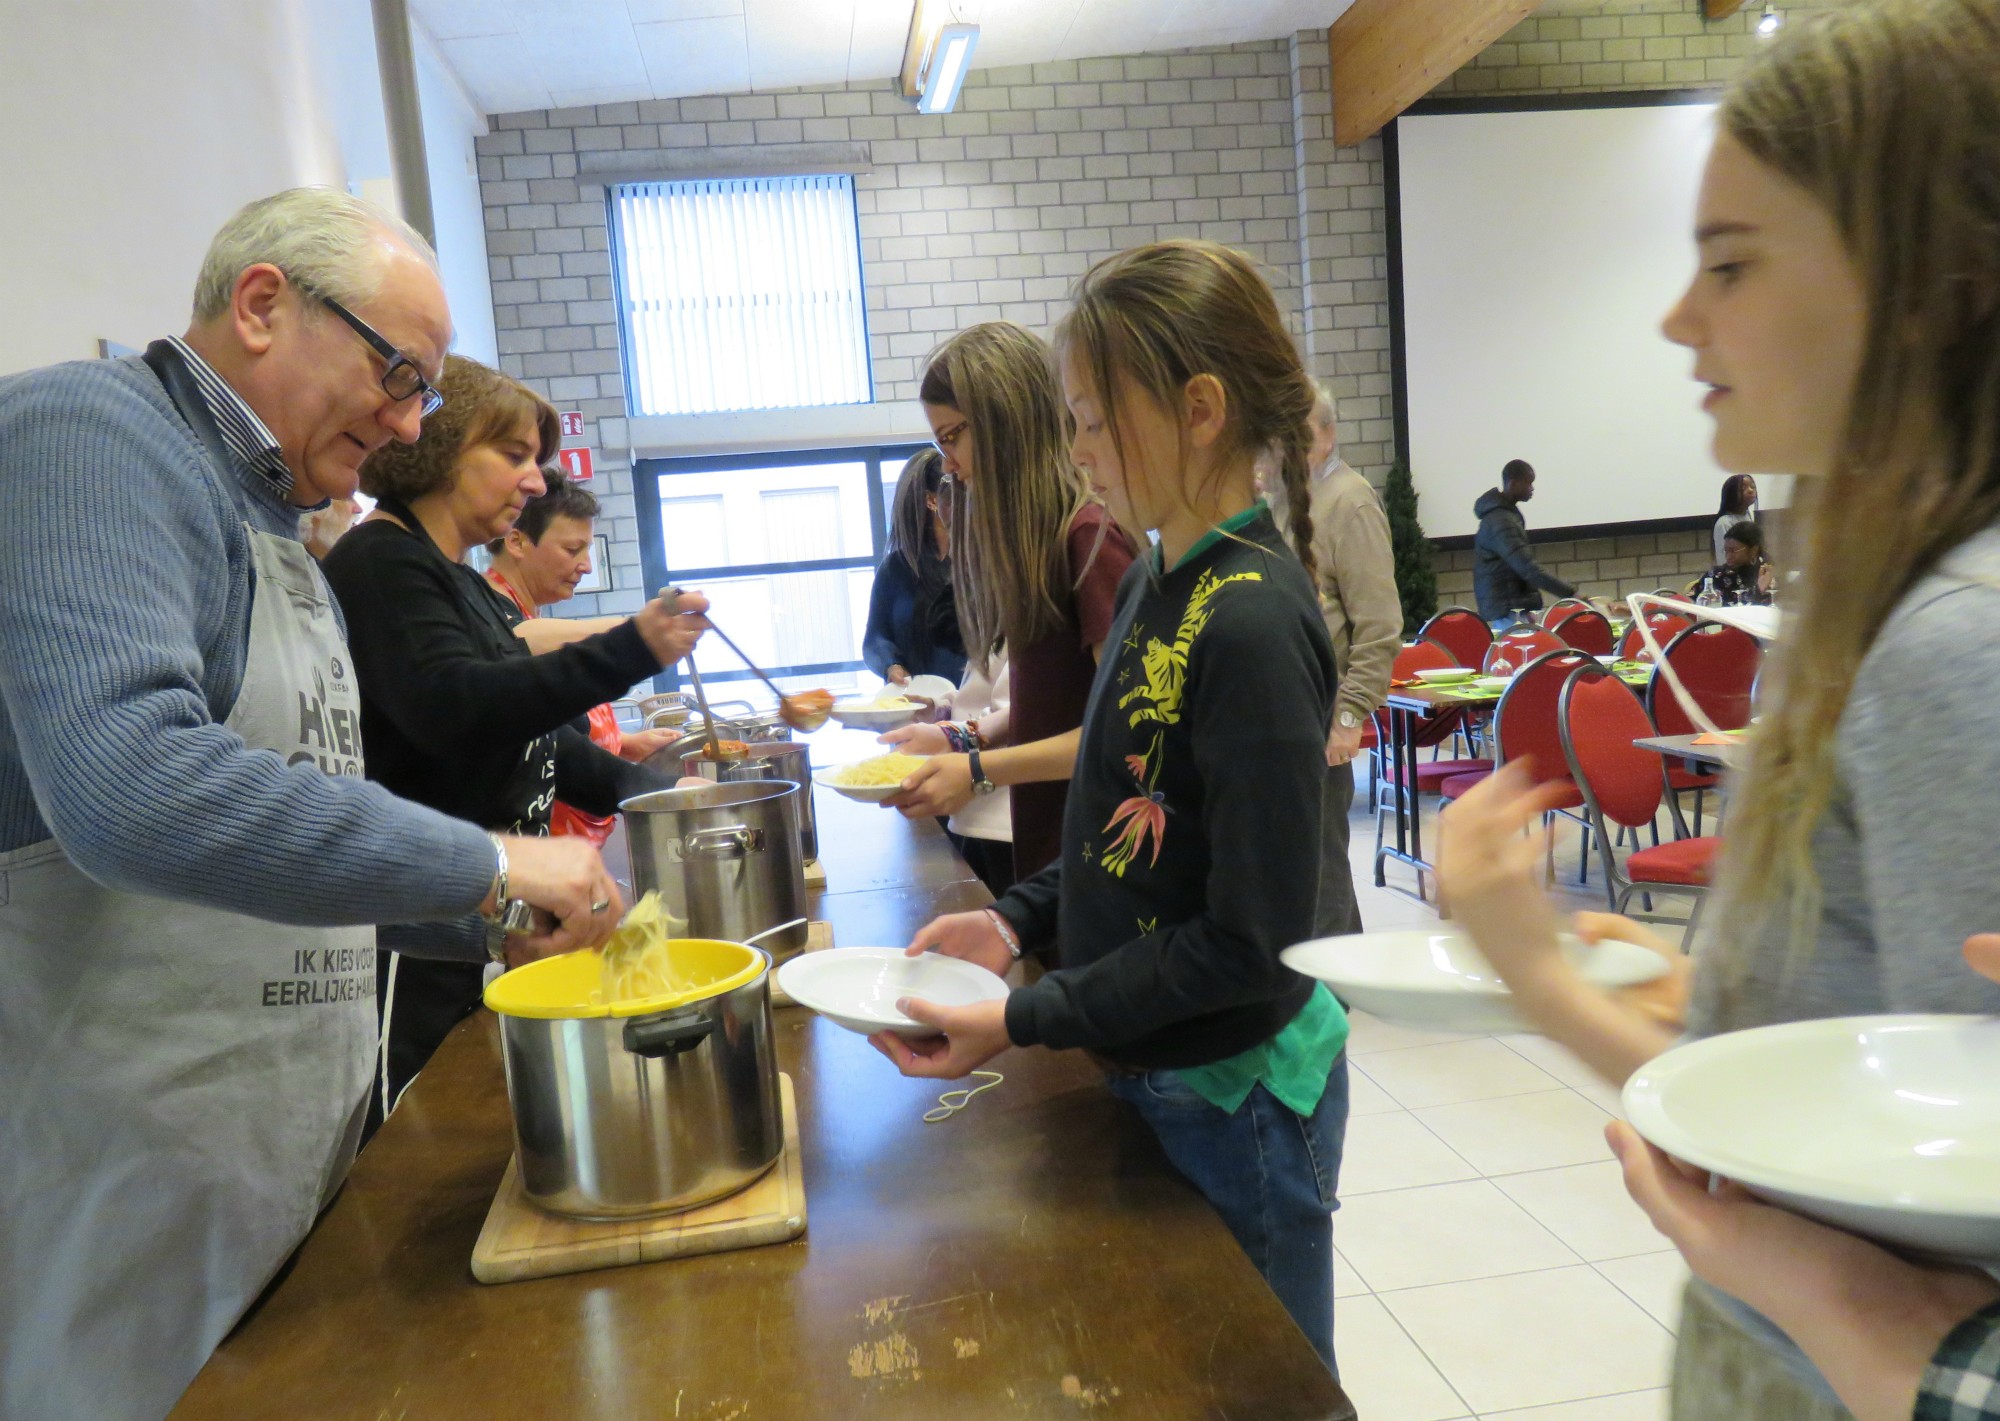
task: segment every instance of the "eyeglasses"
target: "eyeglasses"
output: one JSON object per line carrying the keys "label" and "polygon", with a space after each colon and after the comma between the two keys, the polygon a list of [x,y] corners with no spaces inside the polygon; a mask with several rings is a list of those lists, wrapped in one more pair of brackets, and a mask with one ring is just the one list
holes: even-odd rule
{"label": "eyeglasses", "polygon": [[958,424],[946,431],[937,434],[933,441],[934,445],[942,454],[949,455],[953,452],[957,444],[966,434],[969,422],[961,420]]}
{"label": "eyeglasses", "polygon": [[319,300],[345,322],[387,363],[380,379],[380,385],[393,401],[401,402],[421,395],[420,417],[429,417],[444,404],[444,396],[423,374],[417,364],[334,298],[318,295]]}

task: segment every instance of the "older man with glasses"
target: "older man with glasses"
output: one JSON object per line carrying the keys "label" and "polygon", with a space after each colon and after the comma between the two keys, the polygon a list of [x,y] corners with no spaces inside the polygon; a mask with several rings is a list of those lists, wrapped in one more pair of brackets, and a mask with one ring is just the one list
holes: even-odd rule
{"label": "older man with glasses", "polygon": [[[376,1049],[376,944],[409,951],[481,956],[496,942],[516,957],[602,942],[618,920],[619,894],[593,849],[581,840],[503,839],[399,799],[364,778],[357,692],[336,606],[297,534],[300,513],[354,493],[360,463],[389,440],[415,441],[452,333],[434,257],[420,238],[388,215],[333,189],[296,189],[246,206],[216,235],[198,279],[190,329],[129,359],[60,365],[0,380],[0,1097],[0,1417],[150,1418],[165,1415],[215,1345],[286,1261],[342,1180],[353,1155]],[[539,929],[508,938],[480,915]]]}

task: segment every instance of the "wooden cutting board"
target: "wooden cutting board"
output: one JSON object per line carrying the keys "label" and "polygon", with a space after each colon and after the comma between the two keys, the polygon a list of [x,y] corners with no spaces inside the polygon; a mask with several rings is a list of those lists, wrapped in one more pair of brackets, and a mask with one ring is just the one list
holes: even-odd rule
{"label": "wooden cutting board", "polygon": [[[808,924],[807,942],[801,951],[807,953],[829,949],[833,946],[833,932],[831,923],[820,921],[813,921]],[[781,987],[774,972],[771,978],[769,992],[770,1002],[773,1009],[798,1005]]]}
{"label": "wooden cutting board", "polygon": [[496,1284],[778,1243],[800,1236],[806,1228],[806,1204],[795,1093],[790,1075],[779,1073],[784,1143],[779,1161],[748,1188],[716,1202],[678,1213],[617,1222],[585,1222],[547,1213],[529,1202],[521,1183],[517,1157],[511,1158],[474,1250],[471,1269],[478,1282]]}

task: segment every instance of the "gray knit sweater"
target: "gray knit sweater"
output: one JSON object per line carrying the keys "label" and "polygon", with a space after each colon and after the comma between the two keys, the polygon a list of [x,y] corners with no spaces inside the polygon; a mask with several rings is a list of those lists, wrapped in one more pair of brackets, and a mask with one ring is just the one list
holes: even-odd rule
{"label": "gray knit sweater", "polygon": [[245,672],[253,576],[246,523],[295,538],[298,513],[264,477],[240,466],[219,470],[140,360],[66,363],[0,380],[0,852],[54,837],[81,871],[104,885],[294,924],[328,926],[458,918],[476,908],[490,885],[495,855],[480,829],[398,799],[366,779],[330,777],[248,748],[224,726]]}
{"label": "gray knit sweater", "polygon": [[[1722,973],[1698,962],[1689,1028],[1698,1035],[1788,1021],[1884,1013],[2000,1013],[2000,986],[1973,973],[1960,955],[1964,939],[1975,932],[2000,931],[2000,883],[1993,846],[1993,790],[2000,778],[2000,577],[2000,529],[1987,529],[1959,547],[1900,601],[1862,661],[1837,731],[1835,794],[1811,841],[1823,909],[1811,952],[1788,976],[1783,909],[1764,924],[1747,981],[1725,990]],[[1826,1398],[1832,1390],[1786,1337],[1735,1299],[1716,1294],[1725,1311]]]}

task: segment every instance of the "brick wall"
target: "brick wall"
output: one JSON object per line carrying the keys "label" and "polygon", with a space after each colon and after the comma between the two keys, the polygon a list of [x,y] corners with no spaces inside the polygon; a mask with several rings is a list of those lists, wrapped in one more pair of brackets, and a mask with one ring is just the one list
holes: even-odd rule
{"label": "brick wall", "polygon": [[[1575,541],[1534,542],[1534,554],[1542,567],[1578,587],[1579,595],[1616,600],[1629,592],[1684,585],[1713,566],[1712,529],[1703,529]],[[1436,560],[1439,606],[1473,606],[1473,552],[1468,549],[1439,550]]]}
{"label": "brick wall", "polygon": [[[1270,43],[976,71],[955,114],[924,117],[882,83],[497,115],[478,147],[502,366],[588,418],[618,592],[572,602],[574,613],[634,610],[642,595],[602,183],[578,174],[579,154],[621,152],[638,164],[659,153],[704,150],[723,164],[785,143],[865,143],[873,166],[855,180],[877,400],[911,400],[923,356],[956,328],[998,317],[1046,330],[1075,279],[1097,258],[1145,241],[1188,234],[1241,246],[1262,261],[1313,371],[1334,390],[1347,460],[1379,482],[1393,456],[1384,186],[1380,138],[1349,148],[1334,144],[1325,30]],[[1594,10],[1571,6],[1527,19],[1438,89],[1445,94],[1579,92],[1725,83],[1755,49],[1755,7],[1717,26],[1704,25],[1688,0],[1606,0]],[[1630,553],[1591,542],[1565,552],[1600,582],[1622,577],[1626,558],[1679,558],[1674,574],[1707,566],[1697,544]],[[1790,0],[1787,11],[1840,0]]]}
{"label": "brick wall", "polygon": [[[914,400],[923,357],[958,328],[1003,318],[1043,331],[1054,323],[1074,282],[1097,258],[1159,238],[1196,235],[1244,249],[1263,263],[1293,330],[1302,329],[1293,67],[1300,45],[1281,41],[1170,54],[1084,60],[975,72],[954,114],[922,116],[884,83],[499,115],[478,146],[502,367],[589,419],[618,591],[570,604],[576,614],[634,610],[642,597],[615,312],[612,299],[603,183],[578,174],[578,154],[620,152],[638,165],[663,153],[703,149],[721,164],[752,159],[774,143],[866,143],[873,168],[855,177],[876,400]],[[1315,247],[1319,276],[1328,278],[1340,238]],[[1304,49],[1325,70],[1323,33]]]}

